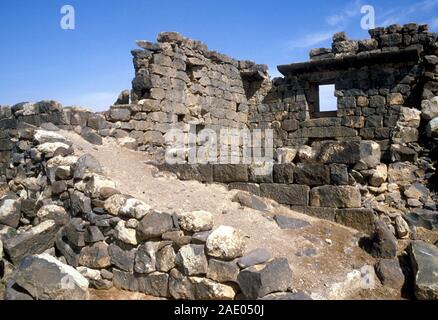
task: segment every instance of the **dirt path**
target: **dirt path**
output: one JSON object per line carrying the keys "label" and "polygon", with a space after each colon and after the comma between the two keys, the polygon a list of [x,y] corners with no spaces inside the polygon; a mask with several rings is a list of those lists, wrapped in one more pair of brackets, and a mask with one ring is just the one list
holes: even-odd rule
{"label": "dirt path", "polygon": [[248,236],[248,250],[259,248],[266,248],[276,257],[287,257],[293,271],[295,288],[309,293],[314,297],[320,299],[343,299],[359,295],[371,298],[399,298],[396,294],[383,289],[376,278],[375,290],[360,290],[366,283],[358,270],[364,266],[373,266],[375,260],[357,246],[359,234],[354,230],[326,221],[312,218],[284,208],[282,214],[310,222],[311,226],[298,230],[281,230],[271,218],[258,211],[242,207],[231,200],[236,191],[228,191],[224,186],[217,184],[207,185],[192,181],[180,181],[169,174],[158,172],[156,168],[145,163],[148,159],[147,154],[122,148],[111,139],[105,141],[103,146],[93,146],[72,132],[61,131],[73,144],[78,155],[89,153],[96,157],[103,166],[105,174],[113,180],[121,192],[129,194],[150,204],[153,208],[168,212],[181,212],[197,210],[206,210],[214,213],[216,226],[227,225],[240,229]]}

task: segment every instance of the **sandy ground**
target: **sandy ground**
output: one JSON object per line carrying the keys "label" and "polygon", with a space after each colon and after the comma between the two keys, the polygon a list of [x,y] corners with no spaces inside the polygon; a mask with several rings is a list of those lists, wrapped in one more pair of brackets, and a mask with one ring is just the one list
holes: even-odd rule
{"label": "sandy ground", "polygon": [[[297,230],[281,230],[273,220],[271,216],[258,211],[242,207],[230,200],[237,191],[228,191],[225,186],[217,184],[206,185],[195,181],[180,181],[170,174],[160,172],[153,166],[146,163],[150,159],[146,153],[124,149],[117,145],[113,139],[106,140],[103,146],[93,146],[73,132],[61,131],[73,144],[77,155],[88,153],[96,157],[103,167],[105,174],[113,180],[120,191],[133,196],[146,202],[156,209],[168,212],[183,212],[197,210],[206,210],[214,213],[216,226],[223,225],[232,226],[241,230],[248,236],[248,251],[257,248],[266,248],[276,257],[286,257],[293,271],[294,287],[298,290],[303,290],[318,299],[399,299],[398,294],[382,287],[376,278],[374,289],[361,290],[360,278],[357,277],[358,270],[364,266],[373,266],[375,262],[373,258],[357,246],[361,235],[356,231],[328,221],[316,219],[284,208],[277,209],[281,214],[310,222],[311,226]],[[94,297],[106,299],[116,299],[118,295],[114,291],[106,296],[101,293]],[[130,299],[129,294],[123,292],[119,295],[123,299]],[[141,295],[134,295],[131,299],[141,299]]]}

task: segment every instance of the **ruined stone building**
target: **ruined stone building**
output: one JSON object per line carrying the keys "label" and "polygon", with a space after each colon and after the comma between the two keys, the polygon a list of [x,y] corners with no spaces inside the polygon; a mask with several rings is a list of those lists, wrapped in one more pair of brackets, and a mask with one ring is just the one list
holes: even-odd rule
{"label": "ruined stone building", "polygon": [[[299,212],[340,223],[371,235],[378,219],[399,239],[434,239],[430,232],[438,227],[436,187],[438,182],[436,172],[438,145],[438,35],[429,31],[426,25],[408,24],[370,30],[371,39],[350,41],[345,33],[334,34],[332,48],[311,49],[309,61],[277,66],[283,77],[271,79],[266,66],[249,61],[239,61],[217,52],[209,50],[206,45],[173,32],[160,33],[156,42],[138,41],[139,49],[132,51],[135,73],[131,91],[124,91],[106,113],[95,113],[76,107],[63,107],[56,102],[22,103],[11,107],[1,106],[0,112],[0,196],[19,177],[24,180],[35,172],[47,174],[50,185],[56,181],[55,176],[69,173],[47,170],[44,160],[59,155],[68,155],[71,151],[65,141],[57,141],[53,144],[31,148],[33,136],[32,126],[46,126],[50,123],[62,128],[74,130],[91,143],[102,144],[102,138],[112,137],[125,147],[153,153],[162,158],[167,146],[166,135],[171,129],[179,129],[186,133],[208,129],[218,132],[223,128],[240,129],[273,129],[274,158],[266,175],[255,173],[259,163],[222,164],[215,161],[203,164],[181,163],[172,165],[157,161],[157,168],[175,173],[179,179],[226,184],[228,188],[247,191],[256,196],[272,199]],[[55,195],[66,209],[76,214],[86,207],[91,211],[91,206],[104,210],[100,200],[84,200],[83,190],[73,190],[69,184]],[[28,199],[21,204],[23,212],[32,212],[42,192],[32,190],[33,185],[26,185],[17,191],[30,189]],[[77,252],[63,243],[63,237],[56,240],[70,265],[78,264]],[[22,258],[22,249],[17,241],[6,248],[11,257]],[[85,185],[93,198],[94,186],[100,183],[99,177]],[[336,99],[326,100],[323,91],[328,89]],[[201,145],[206,141],[196,141],[195,145]]]}

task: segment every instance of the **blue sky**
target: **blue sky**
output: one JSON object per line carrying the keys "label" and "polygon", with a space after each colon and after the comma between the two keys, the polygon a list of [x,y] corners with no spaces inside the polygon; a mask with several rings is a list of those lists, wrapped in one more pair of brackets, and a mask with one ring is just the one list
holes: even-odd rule
{"label": "blue sky", "polygon": [[[376,14],[376,24],[380,26],[408,22],[429,23],[432,31],[438,31],[438,0],[415,0],[355,1],[333,0],[300,1],[284,0],[273,1],[243,0],[189,0],[183,1],[111,0],[1,0],[0,5],[0,39],[2,46],[0,53],[0,104],[13,104],[23,101],[36,101],[44,99],[55,99],[66,105],[80,105],[96,110],[104,110],[113,103],[121,90],[129,88],[133,75],[131,50],[136,48],[135,39],[154,40],[160,31],[177,31],[188,37],[204,41],[210,48],[240,59],[247,59],[269,65],[272,76],[278,76],[276,65],[307,60],[309,50],[314,47],[330,47],[332,33],[345,30],[352,39],[368,38],[367,31],[361,29],[360,23],[362,16],[359,9],[366,4],[374,6]],[[73,5],[76,11],[76,30],[63,30],[60,26],[62,5]]]}

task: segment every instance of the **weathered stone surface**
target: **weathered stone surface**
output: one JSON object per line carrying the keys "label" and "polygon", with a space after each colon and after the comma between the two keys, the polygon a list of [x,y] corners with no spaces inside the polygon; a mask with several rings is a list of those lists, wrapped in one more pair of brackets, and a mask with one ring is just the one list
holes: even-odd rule
{"label": "weathered stone surface", "polygon": [[399,263],[397,259],[382,259],[377,262],[375,266],[376,274],[380,280],[383,285],[394,289],[401,290],[403,286],[405,281],[405,277]]}
{"label": "weathered stone surface", "polygon": [[158,271],[167,273],[175,267],[176,254],[172,246],[168,245],[159,250],[156,255],[156,266]]}
{"label": "weathered stone surface", "polygon": [[438,135],[438,118],[435,118],[429,122],[426,128],[427,136],[430,137],[437,137]]}
{"label": "weathered stone surface", "polygon": [[239,259],[238,260],[238,264],[240,268],[244,269],[255,265],[262,264],[266,262],[271,259],[271,254],[265,249],[260,248],[252,251],[247,254]]}
{"label": "weathered stone surface", "polygon": [[246,242],[243,234],[239,231],[231,227],[225,226],[220,226],[210,234],[207,240],[206,245],[207,253],[209,256],[217,258],[223,260],[232,260],[241,257],[244,253],[246,249]]}
{"label": "weathered stone surface", "polygon": [[414,165],[405,161],[404,163],[394,163],[389,165],[388,170],[388,182],[403,186],[408,185],[416,181],[416,177],[415,172],[419,169]]}
{"label": "weathered stone surface", "polygon": [[376,169],[371,170],[371,174],[369,179],[369,183],[370,185],[375,187],[379,187],[387,180],[388,174],[387,166],[385,164],[381,164],[376,167]]}
{"label": "weathered stone surface", "polygon": [[60,226],[65,225],[69,222],[70,218],[64,208],[56,205],[46,205],[41,208],[37,211],[37,216],[41,222],[48,220],[52,220]]}
{"label": "weathered stone surface", "polygon": [[135,272],[142,274],[148,274],[156,271],[156,255],[159,248],[159,242],[147,242],[138,247],[137,253],[135,257],[135,263],[134,268]]}
{"label": "weathered stone surface", "polygon": [[401,239],[407,239],[409,238],[411,233],[410,228],[408,224],[403,218],[402,216],[397,216],[395,220],[395,227],[397,236]]}
{"label": "weathered stone surface", "polygon": [[410,257],[415,278],[415,295],[418,300],[438,300],[438,247],[422,241],[412,241],[409,250]]}
{"label": "weathered stone surface", "polygon": [[291,163],[287,163],[283,164],[274,164],[273,171],[273,178],[275,183],[284,184],[290,184],[294,183],[294,172],[296,167],[295,164]]}
{"label": "weathered stone surface", "polygon": [[0,224],[9,226],[13,228],[17,228],[19,224],[21,216],[21,204],[19,200],[14,196],[4,196],[0,201]]}
{"label": "weathered stone surface", "polygon": [[193,286],[194,291],[196,300],[233,300],[236,294],[236,293],[233,287],[223,284],[221,284],[205,278],[191,277],[190,280]]}
{"label": "weathered stone surface", "polygon": [[225,183],[238,182],[249,182],[248,175],[248,165],[237,164],[233,165],[234,164],[219,164],[213,166],[214,181],[219,182]]}
{"label": "weathered stone surface", "polygon": [[103,144],[103,140],[101,136],[100,136],[92,129],[88,127],[84,127],[81,131],[81,137],[90,143],[96,145],[101,145]]}
{"label": "weathered stone surface", "polygon": [[36,130],[34,134],[34,139],[38,144],[51,143],[58,142],[66,144],[69,144],[68,140],[64,137],[56,132],[43,130]]}
{"label": "weathered stone surface", "polygon": [[84,191],[86,195],[92,198],[99,198],[100,196],[100,190],[103,188],[114,188],[116,187],[114,182],[103,176],[96,174],[92,174],[85,186],[85,187]]}
{"label": "weathered stone surface", "polygon": [[195,211],[183,213],[178,215],[178,221],[181,228],[186,231],[191,232],[195,232],[208,231],[213,228],[214,222],[213,216],[210,212],[204,211]]}
{"label": "weathered stone surface", "polygon": [[321,207],[344,208],[357,208],[361,207],[361,196],[360,192],[357,188],[349,186],[324,186],[313,188],[310,192],[310,206]]}
{"label": "weathered stone surface", "polygon": [[168,274],[155,272],[147,275],[134,274],[116,269],[114,269],[114,276],[113,280],[116,288],[137,292],[141,292],[146,294],[158,297],[168,297],[169,294],[168,289],[169,278]]}
{"label": "weathered stone surface", "polygon": [[73,173],[73,178],[78,179],[83,179],[87,173],[88,174],[94,173],[98,174],[102,172],[102,169],[100,164],[96,158],[89,154],[85,154],[79,158],[74,166]]}
{"label": "weathered stone surface", "polygon": [[166,213],[155,212],[151,212],[144,217],[140,222],[139,226],[137,228],[137,232],[138,238],[142,241],[160,237],[164,233],[172,230],[174,227],[172,216]]}
{"label": "weathered stone surface", "polygon": [[376,258],[392,259],[396,257],[397,251],[397,240],[394,235],[389,229],[383,221],[377,219],[375,226],[375,230],[371,238],[371,254]]}
{"label": "weathered stone surface", "polygon": [[325,165],[315,164],[298,164],[294,171],[295,183],[303,185],[314,186],[319,186],[323,185],[330,184],[330,167]]}
{"label": "weathered stone surface", "polygon": [[250,194],[246,192],[237,192],[231,201],[236,202],[245,207],[260,211],[267,212],[271,210],[272,206],[267,200],[257,196]]}
{"label": "weathered stone surface", "polygon": [[429,189],[427,187],[420,183],[413,183],[413,184],[409,186],[405,189],[404,194],[407,198],[419,200],[424,203],[426,203],[430,195]]}
{"label": "weathered stone surface", "polygon": [[169,282],[169,292],[172,298],[179,300],[195,300],[193,285],[189,278],[181,273],[178,269],[172,269],[170,273]]}
{"label": "weathered stone surface", "polygon": [[111,266],[111,258],[108,251],[108,245],[104,242],[98,242],[88,247],[84,247],[81,251],[79,258],[79,265],[94,269],[102,269]]}
{"label": "weathered stone surface", "polygon": [[112,265],[116,266],[116,268],[129,272],[133,272],[134,268],[134,262],[136,253],[135,249],[128,250],[124,250],[115,244],[111,244],[108,248],[108,252],[110,256],[111,260],[110,260]]}
{"label": "weathered stone surface", "polygon": [[134,229],[126,227],[126,222],[122,220],[123,221],[119,221],[115,228],[115,234],[116,238],[125,243],[130,245],[134,245],[134,246],[138,244],[137,231]]}
{"label": "weathered stone surface", "polygon": [[311,225],[309,222],[299,219],[289,217],[280,215],[275,215],[274,219],[277,223],[277,224],[281,229],[294,230],[298,229],[302,229]]}
{"label": "weathered stone surface", "polygon": [[24,257],[35,254],[39,254],[53,246],[56,234],[60,227],[52,220],[47,220],[23,233],[11,238],[4,240],[4,249],[14,264],[17,265]]}
{"label": "weathered stone surface", "polygon": [[437,117],[438,117],[438,97],[433,97],[432,99],[428,100],[423,100],[421,104],[421,114],[422,118],[429,121]]}
{"label": "weathered stone surface", "polygon": [[346,165],[342,164],[331,164],[330,167],[330,178],[331,184],[336,185],[346,185],[349,183],[348,168]]}
{"label": "weathered stone surface", "polygon": [[305,206],[309,204],[309,193],[310,189],[308,186],[300,185],[294,185],[272,184],[263,184],[260,186],[261,196],[270,198],[276,201],[281,204],[296,205],[301,206]]}
{"label": "weathered stone surface", "polygon": [[296,148],[292,148],[286,147],[288,148],[279,148],[276,150],[277,156],[277,160],[279,164],[285,164],[292,163],[294,160],[298,152],[298,149]]}
{"label": "weathered stone surface", "polygon": [[207,259],[205,253],[205,246],[201,245],[188,245],[181,247],[176,256],[176,264],[180,267],[184,274],[190,276],[199,275],[203,275],[207,274],[208,270],[208,264]]}
{"label": "weathered stone surface", "polygon": [[237,277],[240,271],[240,269],[237,264],[236,260],[232,261],[223,261],[214,259],[210,259],[208,265],[208,270],[207,277],[212,280],[222,283],[231,282],[237,282]]}
{"label": "weathered stone surface", "polygon": [[30,256],[23,260],[9,280],[10,284],[15,284],[24,289],[35,299],[40,300],[87,300],[89,296],[88,288],[89,284],[88,280],[73,268],[60,262],[55,258],[47,254],[40,254],[42,255]]}
{"label": "weathered stone surface", "polygon": [[350,227],[363,232],[367,234],[371,234],[374,230],[375,223],[376,217],[372,209],[365,209],[360,208],[356,209],[337,209],[336,212],[335,221],[340,224]]}
{"label": "weathered stone surface", "polygon": [[251,299],[256,299],[261,298],[271,293],[288,291],[292,284],[292,272],[289,266],[287,259],[275,259],[263,265],[258,265],[250,267],[241,271],[238,277],[238,282],[242,291],[246,298]]}

